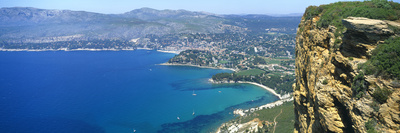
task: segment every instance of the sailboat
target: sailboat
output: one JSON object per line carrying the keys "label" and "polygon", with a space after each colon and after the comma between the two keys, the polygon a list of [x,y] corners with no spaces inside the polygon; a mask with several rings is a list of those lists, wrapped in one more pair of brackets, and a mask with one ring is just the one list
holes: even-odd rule
{"label": "sailboat", "polygon": [[192,115],[195,115],[194,109]]}
{"label": "sailboat", "polygon": [[194,93],[194,89],[193,91],[193,94],[191,95],[195,96],[198,95]]}

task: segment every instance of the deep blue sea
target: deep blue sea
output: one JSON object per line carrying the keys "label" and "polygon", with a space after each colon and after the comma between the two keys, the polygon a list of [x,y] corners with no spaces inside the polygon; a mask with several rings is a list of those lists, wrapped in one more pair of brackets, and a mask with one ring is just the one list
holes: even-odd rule
{"label": "deep blue sea", "polygon": [[248,84],[228,84],[212,85],[207,81],[213,74],[231,71],[227,70],[207,69],[202,68],[181,66],[168,66],[156,65],[166,62],[176,54],[144,50],[134,51],[75,51],[21,52],[0,52],[0,133],[132,133],[135,129],[137,133],[170,132],[209,132],[215,130],[221,123],[235,117],[230,113],[236,108],[245,108],[254,107],[275,101],[279,99],[260,87]]}

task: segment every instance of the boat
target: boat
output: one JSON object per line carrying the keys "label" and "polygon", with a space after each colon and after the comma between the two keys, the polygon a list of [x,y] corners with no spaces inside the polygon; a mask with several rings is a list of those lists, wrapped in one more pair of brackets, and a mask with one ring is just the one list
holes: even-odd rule
{"label": "boat", "polygon": [[193,91],[193,94],[191,95],[195,96],[198,95],[194,93],[194,89]]}
{"label": "boat", "polygon": [[177,120],[180,120],[179,116],[178,118],[177,116]]}
{"label": "boat", "polygon": [[193,111],[192,115],[195,115],[195,112]]}

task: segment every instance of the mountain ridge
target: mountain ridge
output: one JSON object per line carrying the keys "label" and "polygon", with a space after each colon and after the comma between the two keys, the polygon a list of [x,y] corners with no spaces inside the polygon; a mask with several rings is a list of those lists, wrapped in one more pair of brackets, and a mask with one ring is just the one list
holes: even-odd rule
{"label": "mountain ridge", "polygon": [[[202,12],[195,12],[184,10],[159,10],[148,8],[137,9],[121,14],[105,14],[82,11],[60,10],[51,10],[28,7],[14,7],[10,8],[0,8],[0,41],[7,43],[19,43],[42,42],[52,42],[45,38],[56,38],[66,36],[78,36],[80,37],[68,39],[73,41],[86,40],[113,39],[128,40],[145,36],[151,34],[158,35],[188,33],[221,33],[230,32],[234,33],[257,32],[263,31],[267,28],[284,27],[280,22],[290,23],[294,29],[301,17],[276,18],[272,17],[264,17],[267,15],[255,15],[251,18],[244,16],[237,16],[233,17],[228,15],[220,15]],[[266,25],[256,21],[259,20],[266,20],[277,23]],[[55,42],[64,40],[51,40]]]}

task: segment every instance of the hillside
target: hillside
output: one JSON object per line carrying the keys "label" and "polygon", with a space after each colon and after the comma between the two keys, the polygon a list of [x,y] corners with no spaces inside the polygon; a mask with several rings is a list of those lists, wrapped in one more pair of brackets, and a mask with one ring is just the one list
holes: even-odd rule
{"label": "hillside", "polygon": [[[278,32],[285,33],[294,33],[300,17],[272,17],[264,15],[219,15],[202,12],[195,12],[183,10],[158,10],[147,8],[136,9],[122,14],[104,14],[81,11],[59,10],[50,10],[25,7],[16,7],[12,8],[0,8],[0,42],[8,44],[33,43],[47,43],[71,41],[75,41],[110,40],[117,40],[128,41],[132,39],[145,37],[149,35],[161,36],[171,34],[194,33],[208,34],[211,33],[243,33],[264,32],[268,28],[279,28],[286,27],[286,29]],[[266,25],[265,22],[271,22]],[[285,26],[289,24],[291,27]]]}
{"label": "hillside", "polygon": [[356,2],[340,2],[327,5],[322,5],[318,7],[312,6],[308,7],[302,18],[296,38],[296,58],[295,62],[296,68],[296,82],[293,86],[294,92],[295,120],[295,132],[398,132],[400,125],[399,114],[400,93],[399,74],[400,66],[399,62],[400,54],[400,31],[400,4],[383,0],[372,0],[374,1]]}

